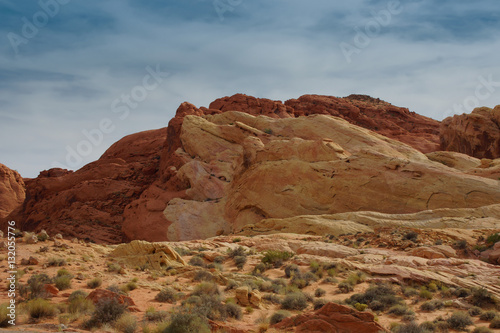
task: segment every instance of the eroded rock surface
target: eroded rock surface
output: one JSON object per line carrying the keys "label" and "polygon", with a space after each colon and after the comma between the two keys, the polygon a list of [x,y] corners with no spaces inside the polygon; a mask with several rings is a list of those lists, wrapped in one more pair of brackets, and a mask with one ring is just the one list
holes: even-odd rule
{"label": "eroded rock surface", "polygon": [[17,208],[22,204],[25,198],[25,186],[24,182],[22,178],[18,172],[10,169],[4,165],[0,163],[0,218],[4,218]]}

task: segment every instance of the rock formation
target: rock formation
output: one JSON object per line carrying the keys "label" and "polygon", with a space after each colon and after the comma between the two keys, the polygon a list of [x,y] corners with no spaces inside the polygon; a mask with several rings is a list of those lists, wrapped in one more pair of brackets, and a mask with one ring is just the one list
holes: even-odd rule
{"label": "rock formation", "polygon": [[312,312],[300,314],[292,317],[286,318],[277,324],[271,327],[278,329],[288,329],[295,328],[295,332],[301,332],[308,333],[312,332],[335,333],[356,333],[361,332],[372,333],[385,332],[386,330],[380,325],[374,321],[374,315],[369,312],[359,312],[347,306],[333,303],[328,303],[320,309]]}
{"label": "rock formation", "polygon": [[441,125],[441,133],[440,137],[441,143],[441,150],[454,151],[470,155],[474,157],[491,159],[500,158],[500,105],[492,109],[484,107],[474,109],[471,114],[456,115],[444,119]]}
{"label": "rock formation", "polygon": [[0,163],[0,219],[4,218],[8,215],[15,209],[19,207],[23,202],[25,198],[25,186],[24,182],[22,178],[17,171],[12,170]]}
{"label": "rock formation", "polygon": [[[235,231],[268,218],[288,218],[305,215],[321,215],[355,211],[374,211],[386,213],[411,213],[429,209],[478,207],[499,202],[498,177],[500,170],[500,160],[468,160],[457,153],[423,155],[438,149],[439,122],[367,96],[355,95],[343,98],[313,95],[306,95],[285,103],[238,94],[213,101],[207,109],[184,102],[166,128],[138,133],[123,138],[107,150],[100,159],[74,172],[60,169],[44,170],[36,179],[26,180],[27,200],[9,215],[24,230],[46,230],[51,234],[60,232],[68,237],[79,237],[96,242],[115,243],[135,239],[158,241],[203,238]],[[5,224],[6,218],[0,220],[0,225]]]}

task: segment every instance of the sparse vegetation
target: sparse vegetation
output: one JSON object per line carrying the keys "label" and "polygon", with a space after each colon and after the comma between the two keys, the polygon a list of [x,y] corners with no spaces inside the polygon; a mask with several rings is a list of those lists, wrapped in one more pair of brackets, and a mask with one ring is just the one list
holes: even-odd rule
{"label": "sparse vegetation", "polygon": [[284,319],[291,316],[291,313],[287,311],[281,310],[279,310],[271,315],[270,320],[270,324],[272,325],[276,324],[280,322]]}
{"label": "sparse vegetation", "polygon": [[197,332],[202,333],[210,333],[210,328],[206,320],[202,317],[196,314],[192,313],[173,313],[170,324],[164,329],[162,333],[182,333],[184,332],[189,333],[193,333]]}
{"label": "sparse vegetation", "polygon": [[197,256],[193,256],[189,261],[188,263],[193,266],[204,267],[205,265],[204,261],[201,257]]}
{"label": "sparse vegetation", "polygon": [[114,298],[103,298],[97,303],[94,311],[91,317],[84,325],[88,328],[99,327],[104,324],[113,323],[120,317],[124,314],[126,309],[126,305],[120,304],[118,300]]}
{"label": "sparse vegetation", "polygon": [[282,308],[286,310],[302,310],[306,308],[307,306],[307,299],[305,295],[301,292],[292,292],[294,293],[287,294],[282,302]]}
{"label": "sparse vegetation", "polygon": [[367,304],[369,308],[375,311],[381,311],[386,310],[391,307],[395,305],[402,304],[402,299],[399,297],[397,297],[395,292],[391,285],[387,284],[376,284],[371,286],[362,294],[355,294],[346,300],[346,303],[351,304],[361,303],[362,304]]}
{"label": "sparse vegetation", "polygon": [[94,289],[100,287],[102,284],[102,279],[98,277],[96,277],[87,282],[87,286],[92,289]]}
{"label": "sparse vegetation", "polygon": [[293,258],[293,253],[282,251],[280,251],[270,250],[265,252],[264,256],[261,261],[265,264],[269,264],[276,268],[282,266],[283,262],[290,259],[292,256]]}
{"label": "sparse vegetation", "polygon": [[465,312],[454,312],[447,320],[448,325],[449,324],[450,328],[457,330],[463,330],[468,326],[473,324],[473,322],[469,314]]}
{"label": "sparse vegetation", "polygon": [[44,299],[38,298],[34,298],[26,304],[27,313],[28,312],[30,317],[34,319],[48,318],[53,317],[57,314],[57,309],[55,305]]}
{"label": "sparse vegetation", "polygon": [[49,258],[47,264],[50,267],[54,266],[56,267],[61,266],[65,266],[67,264],[65,259],[61,258],[57,258],[51,257],[53,258]]}
{"label": "sparse vegetation", "polygon": [[163,288],[155,297],[155,300],[161,302],[175,303],[175,302],[177,299],[177,295],[176,291],[169,287],[165,287],[167,288]]}
{"label": "sparse vegetation", "polygon": [[125,333],[133,333],[136,331],[137,327],[137,319],[132,315],[128,313],[126,313],[121,316],[118,319],[115,324],[115,329],[120,332]]}

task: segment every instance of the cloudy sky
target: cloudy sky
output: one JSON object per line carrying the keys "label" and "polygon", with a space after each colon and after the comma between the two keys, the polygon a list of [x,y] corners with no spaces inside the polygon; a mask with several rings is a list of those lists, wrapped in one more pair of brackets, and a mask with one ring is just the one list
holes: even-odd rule
{"label": "cloudy sky", "polygon": [[370,95],[439,120],[454,113],[469,111],[478,104],[492,107],[500,103],[500,73],[498,62],[500,51],[500,10],[498,0],[407,0],[395,1],[363,0],[340,1],[324,0],[301,1],[295,0],[98,0],[54,0],[26,1],[0,0],[0,162],[28,177],[35,177],[42,170],[57,166],[76,169],[98,158],[111,144],[127,134],[166,126],[180,103],[188,101],[198,106],[206,106],[216,98],[241,93],[284,101],[305,94],[322,94],[342,97],[354,93]]}

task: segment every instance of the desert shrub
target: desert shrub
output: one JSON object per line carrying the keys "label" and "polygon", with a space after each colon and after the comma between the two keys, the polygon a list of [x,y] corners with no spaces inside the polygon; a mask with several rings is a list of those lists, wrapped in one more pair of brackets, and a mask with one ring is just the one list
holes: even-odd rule
{"label": "desert shrub", "polygon": [[454,312],[447,320],[448,325],[449,324],[450,328],[457,330],[462,330],[466,328],[468,326],[473,324],[473,322],[469,314],[465,312]]}
{"label": "desert shrub", "polygon": [[418,233],[414,231],[409,231],[411,232],[406,233],[403,238],[406,240],[409,240],[413,242],[416,242],[418,238]]}
{"label": "desert shrub", "polygon": [[489,305],[495,305],[496,301],[493,295],[487,289],[483,288],[473,288],[472,290],[471,303],[476,306],[483,307]]}
{"label": "desert shrub", "polygon": [[423,330],[423,332],[434,332],[436,329],[436,324],[430,321],[424,321],[419,325]]}
{"label": "desert shrub", "polygon": [[270,324],[272,325],[276,324],[280,322],[291,315],[290,312],[282,310],[278,310],[277,312],[273,313],[270,318]]}
{"label": "desert shrub", "polygon": [[284,270],[286,277],[289,278],[293,276],[293,275],[300,274],[300,271],[297,265],[295,264],[290,264],[286,266]]}
{"label": "desert shrub", "polygon": [[391,314],[398,316],[403,316],[408,314],[411,312],[413,312],[405,305],[401,304],[397,304],[389,308],[388,313]]}
{"label": "desert shrub", "polygon": [[74,300],[75,299],[82,298],[86,298],[88,295],[85,291],[81,290],[77,290],[73,292],[72,292],[68,298],[68,302],[70,302]]}
{"label": "desert shrub", "polygon": [[354,306],[355,309],[359,311],[365,311],[368,306],[367,304],[355,303]]}
{"label": "desert shrub", "polygon": [[467,249],[467,245],[468,245],[466,240],[460,240],[456,241],[454,245],[455,247],[455,248],[464,250]]}
{"label": "desert shrub", "polygon": [[218,284],[207,282],[202,282],[201,284],[197,285],[191,295],[196,296],[208,295],[209,296],[216,296],[221,294],[221,293],[217,285]]}
{"label": "desert shrub", "polygon": [[313,301],[313,306],[314,310],[317,310],[321,308],[326,304],[329,302],[325,299],[317,299]]}
{"label": "desert shrub", "polygon": [[303,274],[303,279],[305,279],[309,285],[312,282],[317,282],[319,279],[319,277],[315,274],[311,272],[305,272],[307,273]]}
{"label": "desert shrub", "polygon": [[87,287],[94,289],[100,287],[102,284],[102,279],[98,277],[96,277],[87,282]]}
{"label": "desert shrub", "polygon": [[496,311],[490,310],[491,311],[486,311],[484,312],[479,316],[480,320],[486,321],[490,321],[494,319],[494,318],[498,316],[498,313]]}
{"label": "desert shrub", "polygon": [[248,254],[246,250],[241,246],[238,247],[238,248],[230,250],[228,250],[228,255],[230,258],[234,258],[238,256],[247,256]]}
{"label": "desert shrub", "polygon": [[434,311],[438,309],[440,309],[444,307],[444,303],[440,300],[432,300],[430,301],[424,302],[420,307],[421,310],[424,311],[430,311],[428,312]]}
{"label": "desert shrub", "polygon": [[55,258],[53,257],[48,259],[48,263],[47,263],[49,267],[55,266],[56,267],[61,266],[65,266],[67,264],[65,259],[61,258]]}
{"label": "desert shrub", "polygon": [[321,283],[328,284],[334,284],[338,283],[338,280],[335,278],[331,276],[329,276],[325,278],[321,281]]}
{"label": "desert shrub", "polygon": [[159,322],[163,321],[167,319],[169,315],[168,312],[164,311],[158,311],[153,307],[148,307],[150,308],[146,309],[145,315],[145,319],[150,322]]}
{"label": "desert shrub", "polygon": [[86,328],[99,327],[104,324],[113,323],[120,317],[123,315],[126,309],[126,305],[121,303],[115,298],[104,298],[99,300],[91,317],[85,324]]}
{"label": "desert shrub", "polygon": [[225,290],[228,291],[239,287],[239,283],[237,281],[233,280],[228,280],[228,281],[226,285]]}
{"label": "desert shrub", "polygon": [[474,306],[472,307],[468,310],[469,315],[474,316],[478,316],[482,314],[483,312],[483,311],[480,307]]}
{"label": "desert shrub", "polygon": [[214,259],[214,263],[222,264],[225,260],[226,258],[223,256],[216,256]]}
{"label": "desert shrub", "polygon": [[491,321],[489,327],[489,328],[493,328],[496,329],[500,328],[500,317],[497,317],[492,320]]}
{"label": "desert shrub", "polygon": [[205,265],[204,261],[201,257],[197,256],[193,256],[189,261],[188,263],[193,266],[204,267]]}
{"label": "desert shrub", "polygon": [[320,297],[324,296],[326,293],[327,292],[323,289],[319,288],[317,288],[314,293],[314,296],[319,298]]}
{"label": "desert shrub", "polygon": [[305,295],[303,293],[299,292],[295,292],[286,295],[282,302],[282,308],[288,310],[302,310],[306,308],[307,306],[307,299]]}
{"label": "desert shrub", "polygon": [[425,333],[429,332],[420,326],[415,322],[411,322],[404,324],[395,326],[392,330],[392,332],[397,333]]}
{"label": "desert shrub", "polygon": [[233,258],[233,259],[238,269],[242,269],[247,261],[247,257],[245,256],[237,256]]}
{"label": "desert shrub", "polygon": [[37,319],[54,317],[57,313],[57,309],[55,305],[46,300],[39,298],[35,298],[30,301],[26,304],[26,308],[31,318]]}
{"label": "desert shrub", "polygon": [[256,265],[255,266],[253,270],[252,274],[257,275],[259,275],[266,270],[270,268],[270,265],[269,267],[265,264],[261,262]]}
{"label": "desert shrub", "polygon": [[471,294],[471,290],[466,288],[459,288],[454,290],[453,290],[452,294],[457,297],[466,297],[470,295]]}
{"label": "desert shrub", "polygon": [[43,273],[39,274],[33,275],[28,279],[27,284],[27,291],[29,291],[29,295],[28,297],[29,299],[40,298],[44,298],[48,296],[44,286],[53,282],[52,279],[46,274]]}
{"label": "desert shrub", "polygon": [[366,279],[366,275],[363,273],[358,271],[350,274],[345,281],[353,286],[361,283],[365,281]]}
{"label": "desert shrub", "polygon": [[76,296],[78,297],[71,298],[71,295],[70,297],[68,307],[68,312],[72,314],[88,314],[92,313],[95,309],[95,307],[92,301],[85,298],[85,296],[79,295]]}
{"label": "desert shrub", "polygon": [[350,284],[346,282],[342,282],[338,284],[338,288],[341,293],[348,293],[354,290],[353,286]]}
{"label": "desert shrub", "polygon": [[230,303],[226,303],[225,308],[226,306],[226,311],[228,316],[235,319],[240,320],[242,317],[243,316],[242,311],[240,306],[234,303],[228,302]]}
{"label": "desert shrub", "polygon": [[419,291],[417,289],[410,287],[406,287],[402,289],[402,292],[405,297],[411,297],[419,295]]}
{"label": "desert shrub", "polygon": [[61,275],[63,276],[58,276],[54,278],[54,283],[56,287],[60,290],[65,290],[71,288],[71,282],[72,276],[68,275]]}
{"label": "desert shrub", "polygon": [[282,300],[280,297],[274,294],[270,293],[267,293],[263,295],[262,299],[263,299],[271,303],[276,304],[281,304]]}
{"label": "desert shrub", "polygon": [[266,251],[263,258],[262,257],[262,262],[265,264],[269,264],[275,267],[280,267],[283,263],[285,261],[289,259],[293,256],[293,253],[285,252],[287,251],[281,251],[269,250],[267,251]]}
{"label": "desert shrub", "polygon": [[424,299],[431,300],[433,297],[434,296],[432,292],[428,290],[424,287],[422,287],[419,293],[419,297]]}
{"label": "desert shrub", "polygon": [[0,305],[0,327],[5,327],[9,326],[9,322],[11,319],[8,315],[10,312],[9,308],[8,310],[9,303],[5,303],[5,304]]}
{"label": "desert shrub", "polygon": [[129,291],[137,289],[138,286],[137,286],[136,282],[132,281],[131,281],[126,284],[126,289]]}
{"label": "desert shrub", "polygon": [[220,295],[202,295],[200,296],[192,296],[187,299],[183,304],[184,307],[190,310],[190,312],[198,315],[204,318],[207,318],[213,320],[219,320],[224,321],[227,317],[227,310],[226,305],[222,303]]}
{"label": "desert shrub", "polygon": [[127,333],[133,333],[136,331],[137,327],[137,321],[135,317],[127,313],[124,314],[118,318],[115,324],[115,329],[120,332]]}
{"label": "desert shrub", "polygon": [[492,245],[498,242],[500,242],[500,233],[496,233],[488,236],[486,240],[487,243]]}
{"label": "desert shrub", "polygon": [[173,313],[170,324],[166,328],[162,333],[210,333],[210,327],[207,322],[206,319],[198,315],[191,313],[186,313],[183,312],[179,313]]}
{"label": "desert shrub", "polygon": [[177,300],[177,294],[175,290],[169,287],[165,287],[155,296],[155,300],[160,302],[164,302],[173,303]]}
{"label": "desert shrub", "polygon": [[57,277],[64,276],[72,276],[72,275],[67,269],[63,268],[64,269],[59,269],[57,272]]}
{"label": "desert shrub", "polygon": [[369,308],[375,311],[380,311],[385,310],[393,306],[398,304],[402,304],[402,299],[399,297],[397,297],[395,292],[391,285],[382,283],[383,284],[374,284],[369,287],[363,294],[355,294],[346,300],[347,303],[352,305],[356,303],[367,304]]}
{"label": "desert shrub", "polygon": [[193,281],[198,281],[196,282],[203,281],[213,281],[214,279],[214,278],[213,274],[207,271],[203,270],[198,270],[195,274],[193,278]]}
{"label": "desert shrub", "polygon": [[492,333],[494,332],[490,329],[486,327],[477,327],[471,332],[474,333]]}

